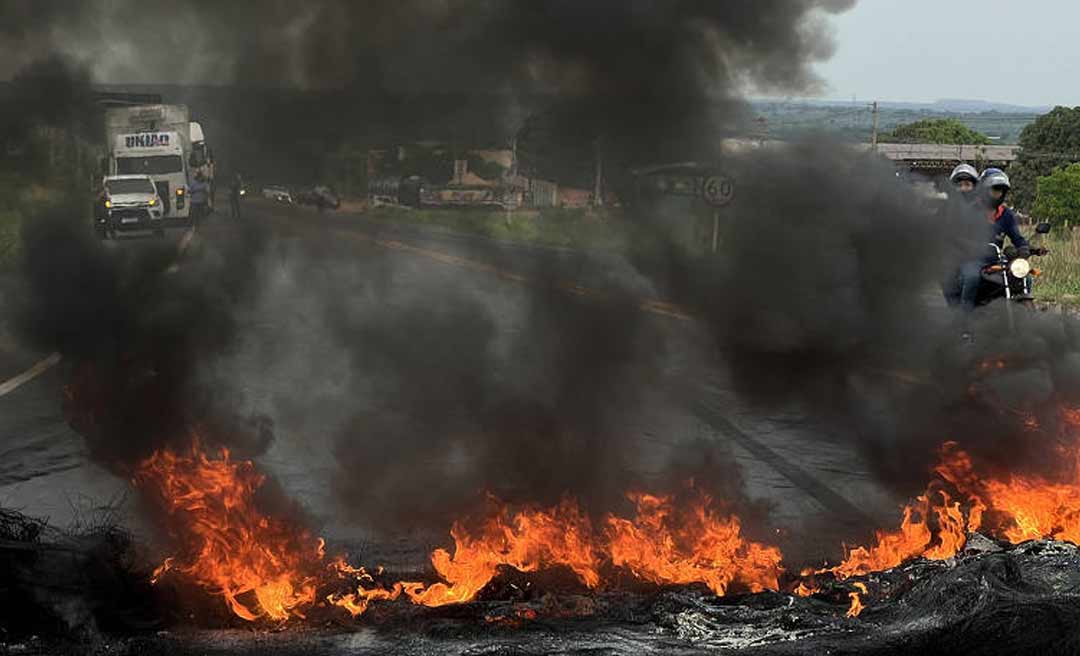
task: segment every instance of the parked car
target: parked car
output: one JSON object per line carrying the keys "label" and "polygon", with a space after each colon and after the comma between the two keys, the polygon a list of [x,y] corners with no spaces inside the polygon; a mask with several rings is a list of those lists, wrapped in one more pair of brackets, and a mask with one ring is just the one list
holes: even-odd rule
{"label": "parked car", "polygon": [[263,188],[262,193],[264,198],[285,203],[293,203],[294,201],[290,192],[286,187],[273,185]]}
{"label": "parked car", "polygon": [[321,210],[329,208],[336,209],[340,209],[340,199],[329,187],[320,185],[299,193],[297,196],[297,201],[302,204],[313,205],[317,207]]}

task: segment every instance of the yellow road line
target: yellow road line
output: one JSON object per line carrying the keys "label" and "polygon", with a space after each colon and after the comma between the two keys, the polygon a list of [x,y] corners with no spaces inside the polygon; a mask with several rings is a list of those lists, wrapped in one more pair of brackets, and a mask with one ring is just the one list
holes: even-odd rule
{"label": "yellow road line", "polygon": [[[450,265],[492,275],[524,285],[539,285],[537,281],[527,276],[509,271],[486,263],[438,251],[418,247],[396,240],[385,240],[377,239],[361,233],[339,230],[338,233],[349,238],[372,243],[380,247],[421,256]],[[639,300],[637,307],[643,311],[683,321],[693,321],[694,317],[678,306],[668,302],[654,299]],[[572,282],[562,282],[556,285],[562,291],[582,297],[603,297],[603,292]]]}

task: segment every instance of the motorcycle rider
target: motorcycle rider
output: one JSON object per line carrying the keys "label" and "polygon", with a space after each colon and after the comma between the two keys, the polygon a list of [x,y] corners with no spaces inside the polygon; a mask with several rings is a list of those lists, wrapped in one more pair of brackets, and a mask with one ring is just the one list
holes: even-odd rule
{"label": "motorcycle rider", "polygon": [[[988,168],[981,174],[979,186],[985,206],[987,220],[993,225],[991,232],[993,242],[999,247],[1003,247],[1006,236],[1018,251],[1018,257],[1030,257],[1030,248],[1028,242],[1020,232],[1017,220],[1012,210],[1006,206],[1004,202],[1011,189],[1011,184],[1007,175],[1001,170],[997,168]],[[991,262],[993,257],[987,256]]]}
{"label": "motorcycle rider", "polygon": [[[966,243],[964,258],[957,271],[956,282],[952,289],[952,305],[958,305],[961,309],[962,339],[969,342],[972,338],[969,327],[969,318],[977,303],[979,290],[982,285],[982,270],[997,260],[996,255],[989,250],[988,244],[992,243],[1002,248],[1007,238],[1016,249],[1018,257],[1029,257],[1031,253],[1028,242],[1021,233],[1014,213],[1005,204],[1005,200],[1012,187],[1008,175],[998,168],[987,168],[980,176],[975,191],[972,212],[964,212],[963,233]],[[951,294],[946,293],[947,300]]]}

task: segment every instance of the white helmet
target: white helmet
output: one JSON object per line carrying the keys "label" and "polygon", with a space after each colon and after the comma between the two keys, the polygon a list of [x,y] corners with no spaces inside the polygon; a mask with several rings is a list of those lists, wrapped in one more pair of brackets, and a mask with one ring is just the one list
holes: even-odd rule
{"label": "white helmet", "polygon": [[979,174],[977,170],[974,166],[965,163],[959,165],[954,168],[949,178],[950,183],[955,186],[962,180],[969,180],[973,183],[978,183],[979,179]]}

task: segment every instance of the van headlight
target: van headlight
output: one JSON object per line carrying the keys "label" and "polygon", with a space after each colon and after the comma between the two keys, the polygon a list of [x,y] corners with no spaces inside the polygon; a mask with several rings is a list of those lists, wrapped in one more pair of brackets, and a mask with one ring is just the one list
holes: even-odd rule
{"label": "van headlight", "polygon": [[1012,261],[1009,266],[1009,270],[1012,276],[1019,279],[1025,278],[1031,272],[1031,264],[1027,259],[1019,258]]}

